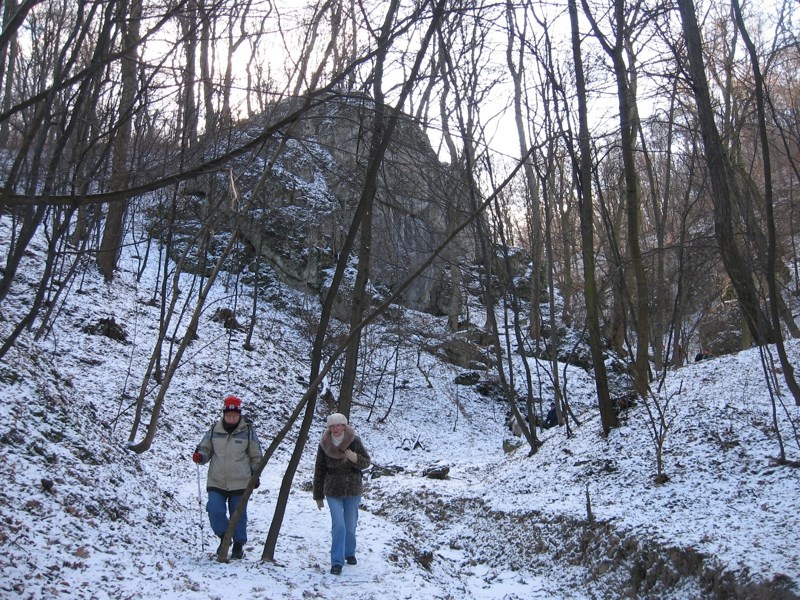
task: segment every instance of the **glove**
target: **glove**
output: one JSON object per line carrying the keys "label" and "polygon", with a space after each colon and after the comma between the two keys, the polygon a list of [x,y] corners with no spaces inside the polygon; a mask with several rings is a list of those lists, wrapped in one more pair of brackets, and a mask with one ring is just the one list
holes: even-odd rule
{"label": "glove", "polygon": [[255,489],[259,488],[260,484],[260,478],[257,478],[255,483],[254,488]]}
{"label": "glove", "polygon": [[198,464],[202,462],[203,458],[201,452],[197,451],[195,451],[192,456],[192,458],[193,462],[198,463]]}
{"label": "glove", "polygon": [[324,503],[322,499],[318,499],[317,501],[316,499],[316,504],[319,510],[323,509]]}
{"label": "glove", "polygon": [[348,448],[344,452],[348,460],[354,463],[356,463],[358,459],[358,455],[355,452]]}

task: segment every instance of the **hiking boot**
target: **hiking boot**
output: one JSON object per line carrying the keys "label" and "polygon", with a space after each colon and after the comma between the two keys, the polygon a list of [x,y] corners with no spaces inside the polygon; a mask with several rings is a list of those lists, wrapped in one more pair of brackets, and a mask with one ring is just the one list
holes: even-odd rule
{"label": "hiking boot", "polygon": [[345,560],[348,565],[356,565],[358,561],[357,560],[355,556],[347,556]]}
{"label": "hiking boot", "polygon": [[334,575],[340,575],[342,572],[342,565],[333,565],[331,568],[330,573]]}
{"label": "hiking boot", "polygon": [[215,552],[216,555],[219,555],[220,552],[222,547],[222,536],[218,536],[220,537],[220,542]]}
{"label": "hiking boot", "polygon": [[243,559],[243,542],[235,541],[233,547],[231,557],[233,559]]}

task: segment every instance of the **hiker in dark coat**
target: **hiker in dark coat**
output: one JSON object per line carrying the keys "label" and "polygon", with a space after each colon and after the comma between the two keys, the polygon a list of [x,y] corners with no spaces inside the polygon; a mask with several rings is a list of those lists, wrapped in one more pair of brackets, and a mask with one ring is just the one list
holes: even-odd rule
{"label": "hiker in dark coat", "polygon": [[[234,513],[240,502],[245,489],[262,456],[262,448],[252,424],[242,417],[242,402],[237,396],[227,396],[224,401],[222,418],[215,423],[203,438],[193,454],[192,460],[198,464],[210,463],[207,482],[208,501],[207,510],[211,526],[215,534],[222,539],[229,525],[229,516]],[[247,540],[247,516],[246,507],[234,529],[231,559],[243,559],[243,547]]]}
{"label": "hiker in dark coat", "polygon": [[326,427],[317,449],[313,486],[313,497],[319,509],[323,507],[323,498],[327,498],[332,523],[331,564],[331,574],[339,575],[345,562],[350,565],[357,565],[356,552],[356,531],[358,516],[358,508],[362,491],[362,470],[367,468],[371,463],[370,456],[352,426],[348,425],[347,419],[342,413],[333,413],[327,417]]}
{"label": "hiker in dark coat", "polygon": [[550,408],[546,416],[544,427],[546,428],[550,428],[558,425],[558,420],[555,401],[550,406]]}

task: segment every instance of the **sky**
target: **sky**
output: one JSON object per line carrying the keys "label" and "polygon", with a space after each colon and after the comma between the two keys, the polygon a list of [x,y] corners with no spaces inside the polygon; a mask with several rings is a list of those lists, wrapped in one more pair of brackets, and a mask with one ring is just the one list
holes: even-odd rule
{"label": "sky", "polygon": [[[153,345],[160,310],[149,304],[158,275],[152,257],[141,273],[144,247],[126,246],[117,279],[107,286],[91,266],[56,303],[54,327],[38,340],[27,330],[0,365],[0,546],[0,598],[129,599],[319,598],[446,599],[621,598],[631,594],[632,576],[644,556],[651,557],[659,583],[641,598],[708,598],[709,572],[755,586],[781,581],[787,598],[800,596],[800,563],[796,534],[800,529],[800,451],[795,431],[800,411],[783,387],[776,415],[790,466],[776,464],[779,448],[758,349],[714,358],[669,372],[658,402],[669,423],[663,449],[666,484],[656,484],[655,446],[647,407],[641,404],[624,413],[621,427],[602,437],[591,376],[579,368],[566,368],[567,397],[579,421],[568,438],[563,426],[540,432],[543,445],[533,456],[507,431],[504,404],[453,382],[461,370],[441,362],[411,344],[402,348],[393,391],[389,343],[379,325],[370,329],[364,379],[350,419],[376,465],[366,477],[358,525],[358,566],[346,566],[340,577],[329,574],[330,520],[326,509],[318,510],[311,496],[314,454],[329,408],[320,405],[293,484],[273,563],[259,559],[272,521],[279,487],[297,435],[296,427],[268,463],[249,505],[249,538],[243,560],[219,564],[212,555],[217,544],[204,511],[206,468],[191,463],[192,450],[219,414],[225,395],[240,396],[264,446],[268,445],[304,393],[309,371],[309,338],[297,313],[261,302],[250,352],[243,350],[244,332],[228,332],[210,317],[218,307],[233,307],[242,323],[250,311],[249,289],[224,277],[213,291],[197,332],[170,387],[152,449],[137,456],[128,449],[134,404]],[[35,238],[18,280],[0,311],[0,331],[4,339],[26,309],[40,272],[44,240]],[[126,343],[89,333],[87,327],[110,316],[126,330]],[[445,331],[445,321],[417,313],[406,313],[408,330]],[[678,561],[703,563],[706,577],[678,577]],[[0,248],[7,253],[10,221],[0,217]],[[446,480],[429,479],[422,474],[433,466],[450,468]],[[300,305],[298,293],[282,288],[282,306]],[[799,342],[788,342],[792,363],[800,356]],[[148,408],[158,387],[149,379]],[[397,473],[376,477],[379,466]]]}

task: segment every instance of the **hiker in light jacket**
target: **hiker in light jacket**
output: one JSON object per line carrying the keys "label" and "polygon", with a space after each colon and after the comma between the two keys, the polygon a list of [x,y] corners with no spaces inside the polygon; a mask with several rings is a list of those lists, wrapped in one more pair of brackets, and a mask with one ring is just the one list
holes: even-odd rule
{"label": "hiker in light jacket", "polygon": [[[253,425],[242,417],[242,401],[234,396],[227,396],[224,401],[222,418],[213,425],[203,438],[193,454],[193,462],[200,464],[205,464],[210,462],[207,481],[208,502],[207,509],[212,530],[222,540],[229,524],[229,517],[237,508],[251,476],[256,469],[262,457],[262,449]],[[243,559],[243,547],[247,540],[247,516],[246,505],[234,530],[231,559]],[[255,487],[260,486],[257,480]]]}
{"label": "hiker in light jacket", "polygon": [[331,574],[340,575],[345,562],[349,565],[357,565],[356,552],[356,531],[358,516],[358,508],[362,491],[362,470],[368,468],[371,462],[370,456],[352,426],[348,425],[347,419],[342,413],[333,413],[327,417],[325,430],[318,446],[313,483],[313,497],[319,509],[323,507],[323,498],[327,498],[332,521],[331,566]]}

